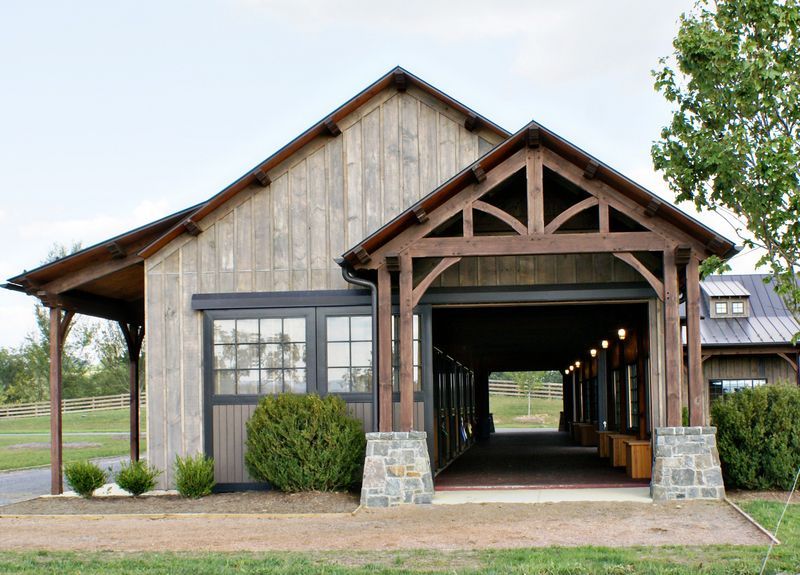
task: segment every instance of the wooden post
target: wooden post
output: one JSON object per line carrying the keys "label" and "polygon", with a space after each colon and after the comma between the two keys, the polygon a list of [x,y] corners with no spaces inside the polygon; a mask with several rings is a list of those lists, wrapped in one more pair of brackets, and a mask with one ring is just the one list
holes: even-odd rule
{"label": "wooden post", "polygon": [[414,402],[413,371],[413,260],[407,252],[399,255],[400,270],[399,285],[399,331],[398,335],[400,406],[400,431],[411,431],[413,427],[413,406]]}
{"label": "wooden post", "polygon": [[139,389],[140,355],[144,334],[144,327],[118,321],[127,345],[129,368],[129,412],[130,456],[132,462],[138,461],[140,456],[140,417],[139,410],[140,398]]}
{"label": "wooden post", "polygon": [[699,260],[692,254],[686,268],[686,319],[688,364],[689,422],[690,426],[702,426],[707,424],[702,367],[700,327],[700,297],[699,274]]}
{"label": "wooden post", "polygon": [[527,194],[527,230],[529,235],[535,233],[540,234],[544,232],[543,184],[543,173],[542,152],[540,147],[528,148],[526,162]]}
{"label": "wooden post", "polygon": [[682,425],[681,401],[682,351],[679,310],[679,291],[678,278],[674,248],[669,248],[664,251],[663,257],[665,298],[664,302],[665,314],[665,365],[667,426],[677,427]]}
{"label": "wooden post", "polygon": [[608,413],[609,397],[607,391],[607,356],[606,349],[599,348],[597,358],[597,402],[598,424],[598,431],[605,431],[609,429],[609,420]]}
{"label": "wooden post", "polygon": [[378,360],[379,372],[378,383],[379,387],[378,391],[379,411],[378,416],[380,432],[391,432],[393,428],[393,394],[392,371],[392,332],[391,277],[385,262],[377,269],[378,295]]}
{"label": "wooden post", "polygon": [[[630,394],[629,395],[627,372],[625,358],[625,340],[617,340],[619,351],[618,357],[619,359],[619,378],[620,400],[620,432],[624,433],[629,430]],[[631,330],[628,325],[627,329],[629,338]]]}
{"label": "wooden post", "polygon": [[63,345],[74,313],[70,311],[64,311],[58,307],[52,307],[50,311],[50,407],[51,429],[51,495],[57,495],[63,493],[62,466],[63,462],[62,437],[62,402],[63,392],[62,369],[62,359]]}

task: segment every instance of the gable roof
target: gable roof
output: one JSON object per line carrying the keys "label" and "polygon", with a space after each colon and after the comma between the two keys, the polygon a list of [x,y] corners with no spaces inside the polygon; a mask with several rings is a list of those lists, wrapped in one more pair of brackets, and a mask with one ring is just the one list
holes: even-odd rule
{"label": "gable roof", "polygon": [[[281,163],[314,139],[322,135],[337,135],[337,123],[385,89],[394,86],[400,91],[405,91],[408,86],[413,86],[434,97],[447,106],[459,112],[467,117],[465,124],[471,130],[483,127],[506,139],[510,133],[490,120],[474,111],[455,99],[402,68],[397,66],[325,117],[317,122],[296,138],[250,170],[240,178],[196,208],[185,220],[190,220],[195,225],[213,211],[250,185],[259,184],[269,170]],[[139,252],[142,257],[150,257],[172,240],[184,233],[185,226],[182,220]]]}
{"label": "gable roof", "polygon": [[701,343],[705,346],[717,346],[790,344],[792,338],[800,328],[769,281],[764,282],[770,276],[763,274],[751,274],[747,275],[720,275],[710,276],[701,282],[703,293],[726,293],[736,286],[749,293],[749,301],[750,313],[748,317],[725,318],[712,318],[710,312],[711,303],[708,297],[701,298]]}
{"label": "gable roof", "polygon": [[354,264],[359,261],[358,253],[373,253],[403,231],[419,222],[415,214],[421,211],[429,214],[470,185],[475,182],[474,174],[477,169],[487,172],[499,165],[519,150],[531,144],[544,145],[575,165],[593,170],[592,178],[603,182],[691,236],[696,238],[713,254],[726,259],[739,251],[736,245],[713,230],[570,142],[537,123],[532,121],[500,144],[427,195],[389,222],[343,254],[342,263]]}
{"label": "gable roof", "polygon": [[701,289],[710,297],[749,297],[750,293],[740,282],[730,279],[723,281],[705,281],[701,282]]}

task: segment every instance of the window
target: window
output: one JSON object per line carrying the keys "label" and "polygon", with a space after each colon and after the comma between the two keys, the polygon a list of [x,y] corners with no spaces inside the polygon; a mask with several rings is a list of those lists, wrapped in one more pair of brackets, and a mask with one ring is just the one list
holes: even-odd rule
{"label": "window", "polygon": [[734,315],[744,315],[744,301],[732,301],[731,304],[731,313]]}
{"label": "window", "polygon": [[273,317],[256,319],[217,319],[213,321],[213,351],[214,393],[218,395],[259,395],[285,392],[304,393],[307,388],[307,362],[306,317]]}
{"label": "window", "polygon": [[639,425],[639,400],[638,377],[637,364],[629,364],[627,367],[627,377],[629,404],[628,417],[628,429],[638,429]]}
{"label": "window", "polygon": [[[415,314],[413,317],[412,327],[413,335],[413,345],[412,374],[414,391],[421,391],[420,333],[420,329],[419,315]],[[398,349],[399,329],[399,323],[396,316],[392,316],[392,345],[393,389],[395,392],[399,391],[399,353]]]}
{"label": "window", "polygon": [[734,393],[744,389],[752,388],[767,384],[767,379],[712,379],[709,381],[710,389],[710,397],[712,401],[726,394]]}
{"label": "window", "polygon": [[715,314],[719,316],[722,316],[727,315],[728,311],[727,302],[722,301],[724,302],[715,302],[714,307],[715,305]]}
{"label": "window", "polygon": [[372,391],[372,316],[326,316],[327,345],[327,391],[333,393],[368,393]]}

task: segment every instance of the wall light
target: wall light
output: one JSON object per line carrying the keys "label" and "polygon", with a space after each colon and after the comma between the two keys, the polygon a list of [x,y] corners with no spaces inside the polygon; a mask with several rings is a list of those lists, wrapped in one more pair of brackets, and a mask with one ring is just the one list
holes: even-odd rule
{"label": "wall light", "polygon": [[574,371],[574,365],[571,365],[569,368],[570,373],[571,372]]}
{"label": "wall light", "polygon": [[625,340],[627,332],[626,331],[624,328],[620,328],[617,333],[620,340]]}
{"label": "wall light", "polygon": [[597,349],[593,348],[591,349],[590,350],[590,354],[593,358],[597,356]]}
{"label": "wall light", "polygon": [[565,369],[564,372],[565,375],[569,375],[570,371],[569,369]]}
{"label": "wall light", "polygon": [[575,367],[578,368],[579,368],[581,364],[580,360],[576,360],[575,363]]}
{"label": "wall light", "polygon": [[609,346],[609,341],[607,340],[602,340],[601,342],[601,346],[603,349],[607,349]]}

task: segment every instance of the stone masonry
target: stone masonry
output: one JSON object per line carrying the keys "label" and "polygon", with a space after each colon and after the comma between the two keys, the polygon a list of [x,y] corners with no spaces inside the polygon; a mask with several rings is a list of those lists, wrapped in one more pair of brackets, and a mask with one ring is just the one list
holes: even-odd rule
{"label": "stone masonry", "polygon": [[369,508],[397,506],[403,504],[431,504],[433,497],[433,483],[425,432],[375,432],[366,434],[367,442],[361,497],[362,506]]}
{"label": "stone masonry", "polygon": [[655,429],[654,455],[655,459],[651,484],[651,497],[656,501],[699,499],[722,499],[725,495],[724,486],[715,436],[716,427],[662,427]]}

